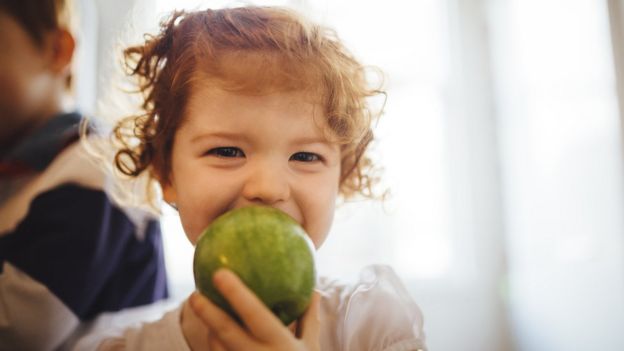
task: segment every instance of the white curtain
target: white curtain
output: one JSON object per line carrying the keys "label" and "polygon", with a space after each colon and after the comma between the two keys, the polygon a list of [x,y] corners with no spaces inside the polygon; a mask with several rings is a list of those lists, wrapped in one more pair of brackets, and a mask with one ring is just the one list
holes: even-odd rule
{"label": "white curtain", "polygon": [[509,315],[516,345],[521,350],[624,350],[624,335],[620,332],[624,322],[624,245],[621,137],[607,2],[592,0],[508,0],[493,2],[490,21],[496,67],[496,98],[503,181],[509,286]]}

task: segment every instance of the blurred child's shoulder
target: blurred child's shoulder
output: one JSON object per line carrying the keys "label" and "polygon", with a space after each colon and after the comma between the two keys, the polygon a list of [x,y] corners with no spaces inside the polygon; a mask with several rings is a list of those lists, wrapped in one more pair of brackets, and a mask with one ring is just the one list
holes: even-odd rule
{"label": "blurred child's shoulder", "polygon": [[[103,151],[110,147],[106,138],[94,135],[80,137],[79,128],[84,119],[78,114],[64,114],[52,120],[38,132],[41,136],[35,135],[24,143],[23,152],[18,152],[19,159],[28,161],[36,171],[29,176],[27,181],[21,182],[12,189],[10,195],[0,203],[0,233],[11,232],[26,216],[32,208],[34,201],[55,201],[60,198],[67,202],[85,198],[84,194],[89,194],[88,198],[118,208],[138,227],[144,228],[146,222],[156,218],[154,213],[139,208],[135,209],[124,205],[118,195],[125,192],[119,189],[121,183],[113,173],[112,168],[107,166],[109,162],[108,157]],[[61,208],[70,204],[64,203],[57,203]],[[89,204],[83,204],[85,211]]]}
{"label": "blurred child's shoulder", "polygon": [[317,286],[322,298],[321,307],[322,343],[328,343],[324,346],[330,349],[338,348],[345,350],[376,349],[392,349],[401,345],[402,349],[420,349],[425,350],[423,328],[423,317],[420,309],[414,301],[399,278],[391,267],[384,265],[370,265],[361,270],[358,278],[354,281],[347,282],[321,277]]}

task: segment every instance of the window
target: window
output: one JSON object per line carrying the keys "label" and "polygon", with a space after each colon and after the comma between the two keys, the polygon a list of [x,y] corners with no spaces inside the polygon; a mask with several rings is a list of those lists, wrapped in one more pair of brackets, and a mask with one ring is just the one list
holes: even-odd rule
{"label": "window", "polygon": [[614,67],[609,30],[609,16],[606,1],[580,0],[567,1],[559,0],[539,1],[510,0],[493,9],[494,56],[498,65],[498,114],[505,188],[506,222],[508,243],[510,318],[519,350],[622,349],[624,337],[615,329],[624,323],[624,281],[622,223],[621,123],[619,119]]}

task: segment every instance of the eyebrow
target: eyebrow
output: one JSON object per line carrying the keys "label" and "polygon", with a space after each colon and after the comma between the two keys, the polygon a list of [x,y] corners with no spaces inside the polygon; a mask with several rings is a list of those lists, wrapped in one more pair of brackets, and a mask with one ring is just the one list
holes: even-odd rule
{"label": "eyebrow", "polygon": [[194,136],[190,141],[192,144],[204,139],[209,138],[233,139],[236,140],[245,140],[249,139],[245,136],[241,134],[226,132],[214,132],[210,133],[205,133]]}
{"label": "eyebrow", "polygon": [[[233,140],[238,140],[248,142],[249,138],[243,134],[228,132],[212,132],[210,133],[203,133],[195,136],[191,138],[190,143],[194,144],[202,140],[212,138],[224,139]],[[329,141],[324,138],[316,136],[305,136],[301,137],[295,138],[289,142],[292,145],[309,145],[316,144],[325,147],[332,149],[333,143]]]}
{"label": "eyebrow", "polygon": [[326,139],[319,137],[303,137],[301,138],[297,138],[291,141],[291,145],[317,145],[328,150],[335,150],[340,148],[335,146],[337,145],[331,142]]}
{"label": "eyebrow", "polygon": [[292,144],[324,144],[331,145],[331,143],[325,139],[320,137],[300,137],[302,138],[297,138],[292,141]]}

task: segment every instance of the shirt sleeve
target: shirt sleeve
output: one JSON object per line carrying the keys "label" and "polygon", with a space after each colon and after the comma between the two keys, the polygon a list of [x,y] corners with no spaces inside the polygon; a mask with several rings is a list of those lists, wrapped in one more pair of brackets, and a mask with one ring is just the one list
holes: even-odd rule
{"label": "shirt sleeve", "polygon": [[336,313],[332,319],[336,320],[336,336],[334,340],[339,344],[338,349],[348,351],[409,351],[426,350],[422,313],[390,266],[374,265],[366,268],[361,273],[359,279],[355,284],[346,286],[338,291],[340,296],[333,308],[337,309]]}
{"label": "shirt sleeve", "polygon": [[143,238],[137,233],[138,228],[123,210],[114,205],[103,191],[85,188],[70,183],[39,195],[32,202],[27,215],[13,232],[0,237],[0,261],[9,262],[36,281],[44,285],[82,321],[89,320],[98,314],[151,303],[167,297],[167,285],[159,223],[153,220],[147,221]]}
{"label": "shirt sleeve", "polygon": [[0,276],[0,350],[50,350],[55,349],[64,342],[66,338],[79,328],[80,320],[64,304],[43,285],[5,261],[3,268],[3,272]]}
{"label": "shirt sleeve", "polygon": [[102,190],[85,188],[75,184],[65,184],[42,193],[33,199],[26,215],[12,232],[0,236],[0,340],[10,340],[12,345],[20,345],[26,349],[54,349],[63,341],[82,331],[82,326],[90,322],[100,314],[149,304],[167,297],[167,286],[159,222],[148,219],[142,232],[124,210],[114,205]]}
{"label": "shirt sleeve", "polygon": [[181,329],[180,320],[181,306],[167,312],[159,320],[153,317],[162,314],[165,303],[158,303],[153,305],[103,315],[96,320],[89,333],[81,338],[70,350],[75,351],[89,351],[93,350],[106,351],[123,351],[127,350],[138,351],[190,351]]}

